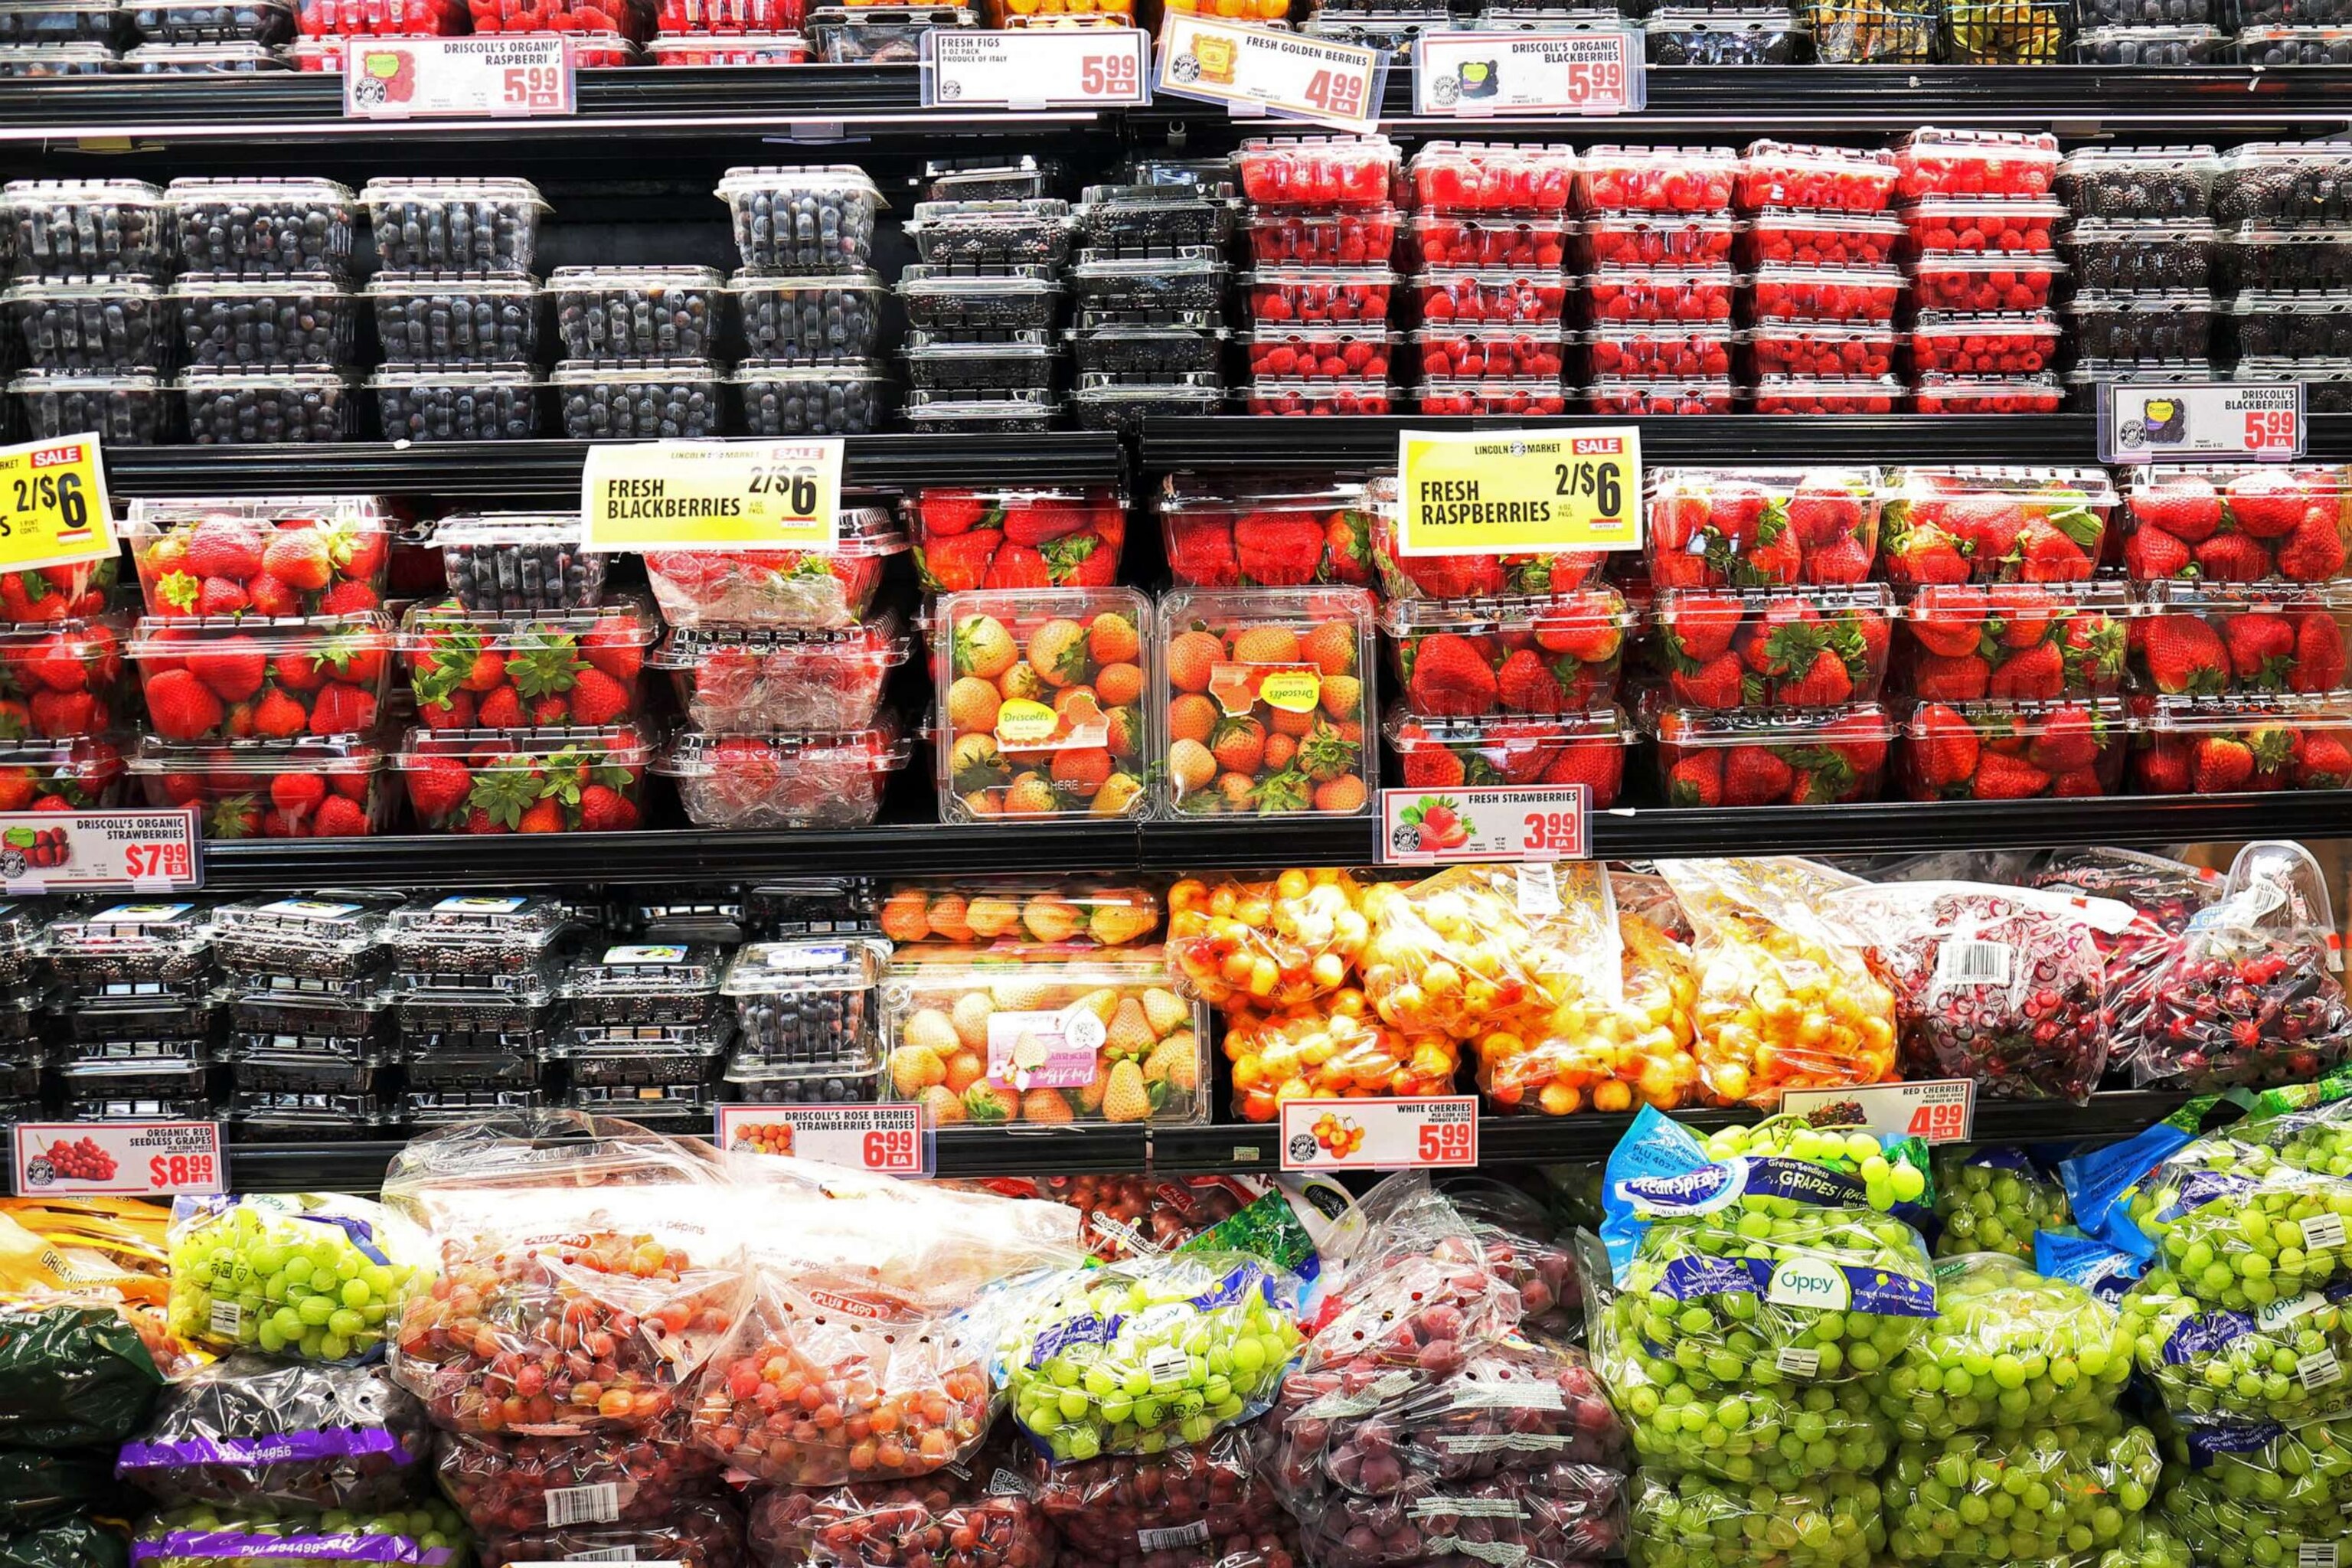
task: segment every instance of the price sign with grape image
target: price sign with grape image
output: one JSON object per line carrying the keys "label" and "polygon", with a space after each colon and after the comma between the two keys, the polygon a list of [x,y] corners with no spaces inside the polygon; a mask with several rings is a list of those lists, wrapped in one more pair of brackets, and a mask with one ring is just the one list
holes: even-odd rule
{"label": "price sign with grape image", "polygon": [[178,1194],[216,1194],[226,1189],[226,1173],[217,1122],[147,1121],[92,1124],[19,1122],[12,1129],[15,1190],[19,1195],[169,1195]]}

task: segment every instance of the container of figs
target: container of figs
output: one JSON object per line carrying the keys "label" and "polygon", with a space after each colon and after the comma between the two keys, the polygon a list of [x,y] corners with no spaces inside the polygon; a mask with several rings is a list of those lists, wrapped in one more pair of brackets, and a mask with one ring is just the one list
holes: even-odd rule
{"label": "container of figs", "polygon": [[[350,267],[357,205],[352,190],[334,181],[312,177],[174,178],[164,190],[176,263],[184,272],[247,278],[307,274],[344,275]],[[205,0],[215,11],[228,11],[215,0]]]}
{"label": "container of figs", "polygon": [[146,901],[98,899],[73,903],[49,921],[46,933],[47,960],[53,977],[74,987],[96,986],[117,981],[163,983],[184,985],[203,981],[210,973],[212,931],[209,906],[191,901]]}
{"label": "container of figs", "polygon": [[140,447],[157,445],[171,432],[178,402],[163,376],[147,371],[82,374],[34,370],[10,380],[7,390],[30,437],[42,440],[76,433],[96,433],[104,446]]}
{"label": "container of figs", "polygon": [[529,272],[535,258],[540,219],[551,208],[530,182],[514,178],[385,178],[371,179],[361,190],[359,201],[367,210],[380,268],[394,271]]}
{"label": "container of figs", "polygon": [[882,364],[867,362],[822,362],[803,360],[744,360],[728,378],[740,409],[740,428],[750,436],[771,437],[871,434],[881,427],[890,405],[895,379]]}
{"label": "container of figs", "polygon": [[751,943],[737,951],[719,987],[734,1009],[737,1032],[730,1072],[818,1071],[829,1074],[861,1074],[872,1070],[883,1061],[884,1039],[878,987],[890,953],[889,944],[877,938],[820,936]]}
{"label": "container of figs", "polygon": [[169,352],[165,296],[153,279],[143,275],[98,276],[71,275],[49,278],[26,277],[9,284],[0,299],[27,363],[53,369],[78,372],[101,372],[159,367]]}
{"label": "container of figs", "polygon": [[547,895],[496,893],[427,895],[415,897],[386,915],[383,939],[396,969],[394,992],[406,996],[439,992],[490,993],[507,996],[530,993],[542,1004],[555,992],[558,946],[578,925],[569,905]]}
{"label": "container of figs", "polygon": [[720,392],[723,374],[708,358],[622,362],[564,360],[549,374],[565,437],[572,439],[690,439],[718,436],[724,423]]}
{"label": "container of figs", "polygon": [[336,369],[313,367],[277,369],[191,368],[176,379],[189,440],[199,446],[328,443],[351,438],[356,423],[355,380],[349,374]]}
{"label": "container of figs", "polygon": [[547,276],[546,292],[553,303],[557,341],[564,356],[576,359],[690,359],[713,357],[717,353],[722,276],[716,268],[687,266],[568,267],[555,268]]}
{"label": "container of figs", "polygon": [[882,301],[889,289],[871,271],[804,274],[747,268],[733,273],[725,289],[734,302],[744,357],[751,359],[833,362],[871,360],[882,350]]}
{"label": "container of figs", "polygon": [[[961,268],[915,264],[902,270],[896,290],[911,325],[917,329],[951,333],[984,331],[1046,330],[1054,326],[1064,290],[1052,268],[1033,266],[992,269]],[[1199,308],[1216,309],[1220,289],[1212,286]]]}
{"label": "container of figs", "polygon": [[384,967],[383,934],[385,919],[401,902],[397,896],[373,892],[326,889],[316,893],[287,896],[257,895],[219,905],[213,914],[215,961],[232,973],[336,982],[373,979]]}
{"label": "container of figs", "polygon": [[12,180],[0,189],[0,200],[14,218],[16,256],[26,273],[48,276],[80,274],[161,276],[169,267],[170,256],[163,190],[145,182],[124,179]]}
{"label": "container of figs", "polygon": [[727,170],[715,194],[728,205],[742,266],[808,273],[869,271],[877,217],[886,205],[870,178],[856,165],[839,165],[740,167]]}
{"label": "container of figs", "polygon": [[680,709],[691,722],[708,731],[747,733],[800,731],[856,731],[871,725],[879,709],[885,681],[911,654],[912,639],[896,609],[858,625],[827,629],[677,627],[648,657],[649,667],[668,676]]}

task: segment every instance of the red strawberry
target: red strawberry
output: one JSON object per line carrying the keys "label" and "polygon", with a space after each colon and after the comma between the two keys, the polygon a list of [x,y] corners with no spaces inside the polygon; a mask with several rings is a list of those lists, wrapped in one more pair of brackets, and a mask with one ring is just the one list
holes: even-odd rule
{"label": "red strawberry", "polygon": [[538,800],[522,812],[516,824],[517,831],[525,834],[549,834],[564,832],[566,827],[561,805],[552,796]]}
{"label": "red strawberry", "polygon": [[316,808],[328,795],[328,786],[323,777],[312,772],[282,772],[272,777],[269,784],[269,793],[272,804],[278,811],[299,816]]}
{"label": "red strawberry", "polygon": [[476,722],[482,729],[512,730],[527,727],[529,718],[517,690],[512,686],[502,686],[497,689],[483,695],[478,702]]}
{"label": "red strawberry", "polygon": [[219,727],[226,712],[219,698],[193,674],[184,669],[168,669],[143,682],[150,718],[157,734],[168,740],[196,740],[210,734]]}
{"label": "red strawberry", "polygon": [[986,504],[977,496],[969,491],[958,489],[925,489],[919,499],[919,521],[927,542],[964,534],[981,524],[989,512]]}
{"label": "red strawberry", "polygon": [[334,574],[324,531],[311,527],[277,530],[265,547],[260,563],[261,573],[299,592],[315,592],[326,588]]}
{"label": "red strawberry", "polygon": [[2128,500],[2134,528],[2157,528],[2186,544],[2194,544],[2210,537],[2221,526],[2222,511],[2221,498],[2211,482],[2201,476],[2182,474],[2135,490]]}
{"label": "red strawberry", "polygon": [[244,608],[256,616],[267,617],[290,616],[300,614],[301,599],[293,588],[276,578],[265,574],[253,579],[245,587],[246,601]]}
{"label": "red strawberry", "polygon": [[1422,637],[1412,646],[1407,690],[1415,711],[1442,716],[1475,716],[1493,711],[1499,695],[1496,678],[1475,644],[1455,633],[1442,633]]}
{"label": "red strawberry", "polygon": [[457,811],[466,803],[473,783],[472,774],[464,763],[453,756],[429,754],[409,759],[404,770],[408,794],[419,817],[436,823]]}
{"label": "red strawberry", "polygon": [[1055,585],[1073,587],[1101,587],[1112,585],[1116,579],[1118,551],[1094,532],[1083,532],[1051,541],[1039,548]]}
{"label": "red strawberry", "polygon": [[1836,752],[1858,780],[1876,773],[1885,765],[1889,742],[1885,720],[1869,711],[1852,711],[1832,720],[1818,731],[1822,742]]}
{"label": "red strawberry", "polygon": [[635,701],[631,689],[595,668],[581,671],[571,695],[571,713],[573,723],[602,728],[627,715]]}
{"label": "red strawberry", "polygon": [[2296,582],[2319,582],[2331,580],[2343,572],[2347,557],[2346,545],[2336,515],[2333,508],[2313,507],[2282,542],[2278,549],[2277,564],[2281,575]]}
{"label": "red strawberry", "polygon": [[1805,573],[1811,583],[1827,585],[1860,583],[1867,579],[1872,561],[1871,553],[1859,538],[1843,535],[1808,555]]}
{"label": "red strawberry", "polygon": [[1775,752],[1763,746],[1736,745],[1729,748],[1724,768],[1723,796],[1725,805],[1738,805],[1778,804],[1789,800],[1796,776],[1790,764]]}
{"label": "red strawberry", "polygon": [[1622,785],[1625,747],[1612,739],[1589,741],[1574,741],[1566,745],[1541,773],[1541,782],[1549,785],[1583,784],[1590,790],[1589,805],[1596,810],[1612,806]]}
{"label": "red strawberry", "polygon": [[98,654],[99,645],[95,639],[81,643],[68,634],[47,637],[32,647],[21,668],[28,678],[52,691],[83,690],[88,681],[88,671],[84,662],[84,653]]}
{"label": "red strawberry", "polygon": [[1954,584],[1936,589],[1932,597],[1922,595],[1911,605],[1907,618],[1915,640],[1931,655],[1958,657],[1976,653],[1989,612],[1986,592],[1974,586]]}
{"label": "red strawberry", "polygon": [[323,616],[343,616],[362,614],[380,608],[381,597],[373,586],[363,581],[345,580],[337,583],[324,593],[319,600],[318,612]]}
{"label": "red strawberry", "polygon": [[2300,788],[2341,788],[2352,783],[2352,746],[2347,746],[2344,739],[2332,731],[2317,731],[2308,734],[2302,755],[2297,781]]}
{"label": "red strawberry", "polygon": [[2302,521],[2307,498],[2302,483],[2291,474],[2273,469],[2258,469],[2230,480],[2223,494],[2229,515],[2239,530],[2256,538],[2277,538],[2285,535]]}
{"label": "red strawberry", "polygon": [[320,837],[341,837],[365,836],[373,832],[373,826],[365,808],[361,803],[340,795],[331,795],[324,800],[310,820],[310,836]]}
{"label": "red strawberry", "polygon": [[2332,691],[2345,686],[2347,673],[2347,655],[2341,629],[2334,615],[2326,611],[2307,611],[2295,616],[2295,639],[2294,663],[2289,678],[2290,689],[2299,692]]}
{"label": "red strawberry", "polygon": [[265,542],[261,531],[247,521],[231,516],[205,517],[187,531],[184,557],[189,570],[199,577],[219,577],[242,582],[262,571]]}
{"label": "red strawberry", "polygon": [[606,784],[591,784],[581,793],[581,828],[591,831],[624,831],[637,828],[642,818],[636,804]]}
{"label": "red strawberry", "polygon": [[1316,581],[1323,552],[1325,532],[1317,519],[1294,512],[1250,512],[1234,521],[1233,537],[1240,569],[1245,581],[1266,586],[1300,586]]}
{"label": "red strawberry", "polygon": [[1688,706],[1717,710],[1739,708],[1743,700],[1747,670],[1738,655],[1727,651],[1687,672],[1679,668],[1669,670],[1669,683],[1677,701]]}
{"label": "red strawberry", "polygon": [[310,722],[310,714],[299,700],[274,688],[264,695],[253,709],[252,722],[255,733],[274,739],[289,739],[301,734]]}
{"label": "red strawberry", "polygon": [[1013,543],[1008,541],[1000,546],[991,562],[984,586],[991,588],[1045,588],[1053,585],[1046,558],[1035,549]]}
{"label": "red strawberry", "polygon": [[1860,529],[1864,498],[1839,485],[1811,479],[1801,482],[1785,508],[1789,523],[1809,553]]}
{"label": "red strawberry", "polygon": [[2189,782],[2189,756],[2188,748],[2172,742],[2165,742],[2139,752],[2135,759],[2137,781],[2143,793],[2163,795],[2188,793]]}
{"label": "red strawberry", "polygon": [[1439,790],[1456,787],[1465,783],[1466,771],[1463,760],[1451,749],[1433,741],[1421,740],[1402,748],[1404,785],[1409,788]]}
{"label": "red strawberry", "polygon": [[1685,658],[1702,665],[1727,649],[1743,616],[1743,602],[1738,595],[1687,592],[1678,592],[1662,610],[1670,646]]}
{"label": "red strawberry", "polygon": [[427,728],[436,730],[457,730],[472,727],[476,718],[476,705],[473,694],[457,689],[437,701],[418,700],[417,713]]}
{"label": "red strawberry", "polygon": [[1955,584],[1968,581],[1970,575],[1969,563],[1952,537],[1933,527],[1914,527],[1889,549],[1887,563],[1888,574],[1895,582],[1917,584]]}
{"label": "red strawberry", "polygon": [[239,701],[251,697],[260,689],[268,664],[262,646],[250,637],[234,635],[188,645],[184,657],[185,668],[226,701]]}
{"label": "red strawberry", "polygon": [[2040,700],[2058,697],[2063,690],[2065,676],[2063,657],[2056,646],[2046,642],[2011,656],[1991,672],[1987,694],[1995,699]]}
{"label": "red strawberry", "polygon": [[[1533,713],[1557,713],[1566,706],[1561,684],[1538,653],[1532,649],[1521,648],[1510,654],[1496,676],[1499,704],[1506,710]],[[1567,662],[1571,668],[1581,668],[1572,659]]]}
{"label": "red strawberry", "polygon": [[1934,793],[1968,783],[1976,770],[1980,745],[1974,729],[1951,707],[1939,703],[1923,704],[1913,717],[1910,742],[1914,768],[1920,781]]}
{"label": "red strawberry", "polygon": [[1505,584],[1500,558],[1490,553],[1395,558],[1395,566],[1424,597],[1448,599],[1493,595],[1501,592]]}
{"label": "red strawberry", "polygon": [[969,591],[982,587],[993,555],[1002,542],[1002,536],[993,531],[984,531],[945,538],[933,537],[916,552],[919,570],[926,587],[937,592]]}
{"label": "red strawberry", "polygon": [[1677,805],[1715,806],[1723,803],[1723,766],[1716,748],[1709,747],[1687,753],[1674,763],[1665,781],[1668,803]]}
{"label": "red strawberry", "polygon": [[1923,700],[1966,701],[1984,698],[1990,689],[1991,667],[1986,659],[1973,654],[1959,658],[1943,658],[1927,656],[1917,660],[1912,674],[1912,693]]}
{"label": "red strawberry", "polygon": [[2269,552],[2254,540],[2243,534],[2220,533],[2196,546],[2192,553],[2200,574],[2210,580],[2227,583],[2249,583],[2260,581],[2270,574],[2272,563]]}
{"label": "red strawberry", "polygon": [[1811,655],[1809,665],[1780,679],[1774,694],[1779,702],[1796,706],[1815,707],[1837,706],[1852,698],[1854,681],[1842,658],[1825,647]]}
{"label": "red strawberry", "polygon": [[2193,561],[2189,544],[2162,530],[2144,526],[2136,530],[2126,542],[2124,552],[2126,574],[2137,582],[2156,582],[2192,574]]}
{"label": "red strawberry", "polygon": [[614,680],[626,684],[635,680],[642,668],[646,637],[633,618],[608,616],[600,618],[583,636],[579,647],[591,665]]}
{"label": "red strawberry", "polygon": [[2228,650],[2230,670],[2240,686],[2274,691],[2285,688],[2295,659],[2296,632],[2284,613],[2249,610],[2227,616],[2223,623],[2223,638]]}
{"label": "red strawberry", "polygon": [[2020,561],[2018,574],[2024,581],[2036,583],[2081,581],[2091,577],[2095,563],[2092,551],[2097,535],[2088,544],[2071,536],[2059,523],[2044,518],[2029,521],[2018,536],[2016,549]]}
{"label": "red strawberry", "polygon": [[355,686],[331,682],[318,692],[310,711],[309,728],[312,733],[321,735],[362,733],[373,724],[377,701],[373,693]]}
{"label": "red strawberry", "polygon": [[2158,693],[2171,695],[2212,695],[2225,689],[2230,664],[2229,654],[2220,636],[2200,617],[2193,614],[2168,614],[2156,616],[2147,625],[2140,652],[2150,682]]}
{"label": "red strawberry", "polygon": [[1087,507],[1050,500],[1015,501],[1003,508],[1001,523],[1005,542],[1034,548],[1086,527],[1091,512]]}
{"label": "red strawberry", "polygon": [[1964,547],[1971,561],[1989,563],[2009,559],[2028,522],[2024,510],[2016,500],[1996,496],[1958,497],[1940,506],[1941,529]]}
{"label": "red strawberry", "polygon": [[2100,752],[2099,731],[2088,709],[2070,705],[2048,715],[2028,746],[2028,755],[2035,763],[2056,773],[2093,766]]}
{"label": "red strawberry", "polygon": [[1973,798],[1989,800],[2032,798],[2042,794],[2051,784],[2051,774],[2021,759],[1993,751],[1981,751],[1972,788]]}
{"label": "red strawberry", "polygon": [[1213,587],[1238,585],[1241,578],[1232,531],[1220,521],[1181,521],[1171,518],[1167,524],[1167,548],[1171,571],[1178,584]]}
{"label": "red strawberry", "polygon": [[47,738],[67,738],[92,734],[103,726],[109,715],[91,694],[86,691],[67,692],[42,690],[32,695],[29,710],[34,732]]}
{"label": "red strawberry", "polygon": [[2063,798],[2101,796],[2106,793],[2103,782],[2095,770],[2087,767],[2061,773],[2053,778],[2051,792],[2053,796]]}
{"label": "red strawberry", "polygon": [[2194,794],[2204,795],[2232,793],[2244,789],[2252,778],[2255,769],[2254,753],[2247,744],[2230,736],[2200,736],[2191,751],[2190,781]]}

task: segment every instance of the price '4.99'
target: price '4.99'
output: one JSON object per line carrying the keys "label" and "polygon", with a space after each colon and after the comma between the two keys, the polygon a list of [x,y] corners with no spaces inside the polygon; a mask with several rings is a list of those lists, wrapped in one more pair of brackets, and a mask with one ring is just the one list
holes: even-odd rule
{"label": "price '4.99'", "polygon": [[1347,118],[1363,115],[1367,79],[1361,74],[1342,70],[1318,69],[1311,77],[1303,92],[1304,99],[1310,105],[1334,116]]}
{"label": "price '4.99'", "polygon": [[1953,1142],[1963,1138],[1968,1128],[1969,1108],[1964,1101],[1954,1100],[1923,1104],[1916,1109],[1906,1130],[1909,1135],[1933,1142]]}

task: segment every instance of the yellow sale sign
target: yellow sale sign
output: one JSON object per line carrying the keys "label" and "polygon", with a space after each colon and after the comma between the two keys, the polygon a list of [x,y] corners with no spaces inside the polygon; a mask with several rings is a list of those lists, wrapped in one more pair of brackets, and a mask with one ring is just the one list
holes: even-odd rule
{"label": "yellow sale sign", "polygon": [[1638,428],[1613,428],[1403,433],[1400,436],[1399,550],[1406,556],[1472,553],[1539,553],[1567,550],[1632,550],[1641,546],[1641,463]]}
{"label": "yellow sale sign", "polygon": [[845,443],[839,438],[795,440],[747,440],[597,446],[591,448],[583,469],[583,505],[589,549],[606,552],[681,549],[790,549],[829,552],[837,546],[838,499]]}
{"label": "yellow sale sign", "polygon": [[110,558],[118,553],[97,436],[67,437],[0,449],[0,571],[21,571]]}

